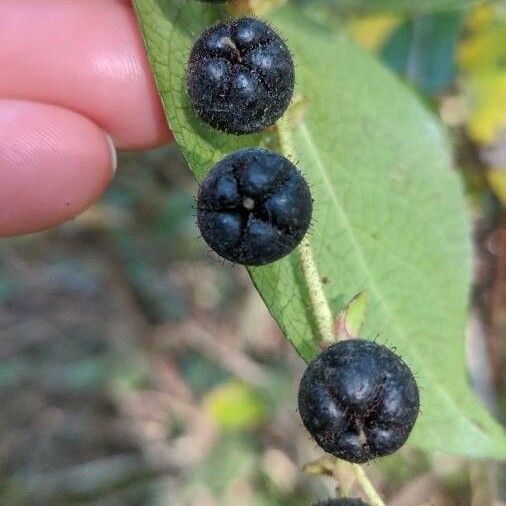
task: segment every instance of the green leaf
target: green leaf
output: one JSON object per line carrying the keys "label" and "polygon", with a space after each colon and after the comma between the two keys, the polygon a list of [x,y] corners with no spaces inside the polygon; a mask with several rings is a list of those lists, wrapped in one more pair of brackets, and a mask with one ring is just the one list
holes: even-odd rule
{"label": "green leaf", "polygon": [[361,12],[377,12],[394,11],[410,13],[424,13],[436,11],[461,10],[468,8],[474,5],[486,3],[484,0],[296,0],[297,4],[310,7],[316,4],[320,4],[327,5],[339,11],[343,11],[356,13]]}
{"label": "green leaf", "polygon": [[361,335],[362,326],[364,324],[367,307],[367,292],[361,292],[354,297],[347,306],[342,313],[343,321],[347,334],[352,337]]}
{"label": "green leaf", "polygon": [[[452,170],[447,140],[434,118],[422,107],[416,98],[373,58],[343,37],[338,37],[305,19],[296,9],[284,8],[270,20],[288,41],[297,64],[297,92],[307,100],[307,114],[294,133],[299,165],[309,180],[315,200],[314,225],[310,239],[322,276],[327,278],[324,288],[335,315],[358,293],[367,291],[368,301],[362,335],[396,348],[414,370],[421,388],[422,409],[411,442],[423,448],[471,456],[500,458],[506,456],[506,440],[502,431],[475,399],[467,385],[464,354],[464,338],[470,275],[470,244],[463,197],[457,176]],[[136,4],[150,57],[172,130],[196,176],[200,179],[212,165],[230,151],[260,142],[261,137],[237,137],[216,132],[200,123],[189,109],[184,88],[186,60],[194,37],[218,15],[221,10],[186,0],[137,0]],[[296,254],[265,267],[250,269],[251,276],[269,309],[299,353],[308,361],[318,353],[317,338]]]}
{"label": "green leaf", "polygon": [[407,20],[395,30],[386,42],[381,51],[382,59],[393,69],[402,74],[413,84],[417,86],[426,93],[432,95],[439,93],[453,81],[456,72],[455,63],[455,51],[460,32],[462,20],[462,13],[455,12],[424,15]]}

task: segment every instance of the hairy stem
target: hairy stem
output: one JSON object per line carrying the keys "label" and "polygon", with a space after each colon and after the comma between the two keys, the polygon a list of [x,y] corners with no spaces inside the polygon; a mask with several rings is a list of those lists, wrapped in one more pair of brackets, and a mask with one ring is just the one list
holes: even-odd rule
{"label": "hairy stem", "polygon": [[[338,339],[335,332],[334,318],[324,291],[321,277],[319,273],[316,261],[307,234],[299,246],[298,251],[299,260],[302,272],[304,276],[309,296],[311,306],[321,339],[332,343]],[[368,478],[362,467],[356,464],[350,464],[351,470],[357,482],[361,487],[371,506],[386,506]],[[294,161],[296,152],[289,123],[285,116],[276,124],[282,155]]]}
{"label": "hairy stem", "polygon": [[[309,240],[306,234],[298,248],[298,253],[300,265],[305,279],[314,316],[321,339],[329,342],[333,342],[337,339],[334,330],[334,321],[332,313],[323,289],[323,285]],[[277,128],[281,150],[284,156],[294,161],[295,156],[295,149],[291,132],[290,126],[285,116],[278,121]]]}
{"label": "hairy stem", "polygon": [[332,313],[323,290],[321,279],[309,240],[306,236],[301,242],[298,248],[299,261],[306,283],[313,313],[320,336],[324,340],[328,342],[336,342],[336,337],[334,330],[334,323]]}
{"label": "hairy stem", "polygon": [[356,464],[352,464],[352,469],[358,483],[362,489],[367,498],[369,502],[370,506],[385,506],[385,504],[376,490],[368,478],[365,472],[361,466]]}
{"label": "hairy stem", "polygon": [[294,161],[295,156],[296,152],[291,130],[286,113],[282,118],[279,119],[276,125],[280,146],[283,155],[288,158]]}

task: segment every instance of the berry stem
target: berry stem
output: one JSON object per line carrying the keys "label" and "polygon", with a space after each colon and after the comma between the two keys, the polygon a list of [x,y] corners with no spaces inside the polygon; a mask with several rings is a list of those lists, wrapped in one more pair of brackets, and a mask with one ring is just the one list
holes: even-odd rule
{"label": "berry stem", "polygon": [[368,500],[371,506],[385,506],[385,504],[376,490],[368,478],[365,472],[361,466],[357,464],[352,464],[352,469],[358,483],[362,489]]}
{"label": "berry stem", "polygon": [[[306,234],[298,248],[298,253],[301,269],[305,279],[308,291],[310,301],[317,327],[322,340],[329,342],[335,342],[336,338],[334,330],[334,319],[331,310],[324,292],[323,286],[310,242]],[[277,130],[282,154],[287,158],[294,160],[295,156],[295,148],[290,126],[285,115],[277,123]]]}
{"label": "berry stem", "polygon": [[[321,337],[324,341],[335,342],[338,338],[335,331],[334,318],[324,291],[322,280],[317,265],[310,242],[306,235],[298,247],[298,253],[301,269],[304,276],[314,317]],[[350,464],[351,471],[367,498],[371,506],[385,506],[385,504],[360,465]],[[290,125],[285,114],[276,124],[280,147],[283,155],[294,161],[296,152]]]}
{"label": "berry stem", "polygon": [[291,127],[288,120],[288,116],[285,112],[285,115],[280,118],[276,124],[279,142],[282,153],[285,157],[294,161],[296,151],[291,130]]}
{"label": "berry stem", "polygon": [[298,253],[300,265],[305,279],[314,316],[321,337],[324,341],[331,342],[336,342],[336,337],[334,330],[334,323],[332,314],[323,290],[321,279],[309,240],[305,237],[301,242],[298,248]]}

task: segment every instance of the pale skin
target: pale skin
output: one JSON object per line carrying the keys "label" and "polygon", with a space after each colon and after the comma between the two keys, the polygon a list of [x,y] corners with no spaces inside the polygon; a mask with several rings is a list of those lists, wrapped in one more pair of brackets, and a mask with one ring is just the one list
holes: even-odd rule
{"label": "pale skin", "polygon": [[29,233],[53,227],[78,215],[98,199],[110,182],[116,169],[116,149],[142,150],[170,143],[171,136],[164,117],[130,1],[126,0],[0,0],[0,237]]}

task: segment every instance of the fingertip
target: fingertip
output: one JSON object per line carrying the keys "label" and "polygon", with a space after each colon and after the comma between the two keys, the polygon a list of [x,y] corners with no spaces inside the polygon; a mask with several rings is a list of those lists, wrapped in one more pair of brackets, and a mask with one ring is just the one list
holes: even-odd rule
{"label": "fingertip", "polygon": [[131,3],[123,0],[75,0],[63,2],[59,0],[0,0],[0,97],[55,104],[78,112],[91,119],[105,131],[110,133],[119,149],[147,149],[169,143],[171,137]]}
{"label": "fingertip", "polygon": [[79,214],[98,198],[111,180],[115,163],[115,150],[108,136],[93,122],[77,113],[54,106],[32,102],[12,100],[0,100],[0,237],[30,233],[57,225]]}

